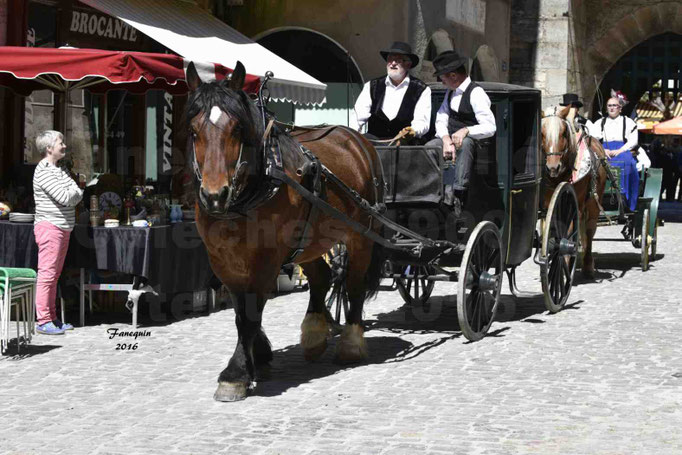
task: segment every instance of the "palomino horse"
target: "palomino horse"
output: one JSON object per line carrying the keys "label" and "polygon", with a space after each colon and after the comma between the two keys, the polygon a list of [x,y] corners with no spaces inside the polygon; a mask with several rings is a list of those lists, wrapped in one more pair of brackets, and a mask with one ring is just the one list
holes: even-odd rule
{"label": "palomino horse", "polygon": [[[374,149],[361,135],[346,128],[294,130],[296,140],[284,132],[263,125],[269,120],[242,89],[246,72],[239,62],[229,81],[201,83],[192,64],[188,72],[188,84],[191,90],[186,115],[190,132],[191,158],[198,185],[198,199],[195,210],[198,230],[206,246],[213,271],[230,291],[235,310],[238,339],[236,348],[226,368],[220,373],[214,398],[219,401],[234,401],[244,399],[253,386],[255,379],[267,371],[272,355],[270,344],[261,325],[262,314],[268,295],[274,291],[281,265],[292,260],[294,251],[299,250],[293,261],[301,265],[309,282],[310,294],[309,306],[301,327],[301,342],[305,359],[313,360],[324,354],[330,334],[324,299],[330,286],[331,271],[321,256],[338,242],[344,242],[348,252],[347,290],[350,307],[346,325],[337,344],[336,360],[344,363],[362,361],[367,355],[362,319],[364,300],[376,293],[380,281],[381,263],[380,246],[347,225],[318,211],[289,184],[274,181],[264,174],[269,154],[278,144],[281,154],[276,158],[285,174],[305,187],[317,186],[326,202],[369,230],[378,231],[378,227],[339,187],[318,174],[312,183],[308,171],[315,159],[305,158],[301,143],[342,181],[370,203],[382,202],[383,196],[379,161]],[[270,188],[267,197],[262,197],[264,187]],[[267,137],[268,151],[263,150]]]}
{"label": "palomino horse", "polygon": [[[579,208],[581,239],[583,254],[582,272],[585,277],[594,278],[594,261],[592,253],[592,243],[597,227],[597,223],[600,211],[600,204],[604,191],[607,176],[601,160],[606,157],[600,142],[583,131],[578,139],[573,121],[575,108],[572,113],[570,105],[558,110],[552,115],[547,116],[542,119],[542,148],[545,156],[546,170],[544,176],[545,192],[542,207],[547,208],[555,188],[562,182],[571,182],[575,190]],[[590,153],[591,171],[574,181],[574,173],[580,164],[577,159],[579,148],[584,141],[587,148],[584,153]]]}

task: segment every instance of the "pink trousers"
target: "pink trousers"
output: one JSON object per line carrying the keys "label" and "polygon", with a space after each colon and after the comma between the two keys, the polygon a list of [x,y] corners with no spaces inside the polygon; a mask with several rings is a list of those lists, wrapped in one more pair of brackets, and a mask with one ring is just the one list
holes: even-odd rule
{"label": "pink trousers", "polygon": [[68,247],[71,231],[65,231],[48,222],[44,221],[34,225],[34,234],[38,248],[38,268],[35,300],[38,324],[43,324],[57,319],[56,308],[56,299],[57,283],[63,267]]}

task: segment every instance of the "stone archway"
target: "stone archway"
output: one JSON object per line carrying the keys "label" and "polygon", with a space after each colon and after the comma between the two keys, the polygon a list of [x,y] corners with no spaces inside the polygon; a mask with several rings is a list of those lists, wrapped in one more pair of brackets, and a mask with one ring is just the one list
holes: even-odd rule
{"label": "stone archway", "polygon": [[502,82],[501,70],[500,63],[492,47],[485,45],[481,45],[476,52],[472,65],[470,73],[473,80],[479,81],[498,82]]}
{"label": "stone archway", "polygon": [[[611,68],[625,55],[637,45],[657,35],[669,32],[682,34],[682,5],[677,1],[644,1],[627,5],[632,8],[624,10],[613,22],[614,12],[609,10],[609,4],[604,4],[600,10],[581,10],[575,11],[578,20],[574,20],[576,27],[583,28],[575,34],[582,37],[587,45],[584,50],[577,49],[578,59],[581,63],[580,73],[581,91],[586,103],[586,109],[590,112],[597,89]],[[594,20],[602,13],[606,19]],[[637,7],[637,3],[647,6]]]}
{"label": "stone archway", "polygon": [[612,66],[602,79],[596,97],[593,101],[593,114],[602,107],[603,102],[610,96],[610,89],[621,90],[631,102],[622,110],[625,115],[629,115],[643,95],[647,94],[650,100],[657,98],[678,100],[681,92],[682,72],[682,61],[680,57],[682,50],[682,34],[667,32],[648,39],[632,48]]}
{"label": "stone archway", "polygon": [[350,52],[329,36],[311,29],[297,26],[288,26],[271,29],[256,35],[253,39],[260,44],[327,85],[325,102],[319,106],[301,106],[279,100],[272,101],[268,106],[281,121],[295,123],[299,125],[324,123],[342,125],[349,125],[354,101],[360,92],[364,82],[363,76],[355,60]]}

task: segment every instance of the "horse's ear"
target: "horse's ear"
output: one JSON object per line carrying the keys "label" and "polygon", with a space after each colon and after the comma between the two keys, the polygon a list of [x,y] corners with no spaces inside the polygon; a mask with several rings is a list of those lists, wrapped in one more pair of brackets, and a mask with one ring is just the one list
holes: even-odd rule
{"label": "horse's ear", "polygon": [[246,74],[245,68],[243,64],[239,61],[238,61],[235,68],[230,77],[229,86],[231,89],[237,91],[242,90]]}
{"label": "horse's ear", "polygon": [[566,119],[572,126],[574,123],[575,117],[577,113],[577,108],[571,107],[566,117]]}
{"label": "horse's ear", "polygon": [[571,107],[572,106],[568,105],[563,107],[557,111],[556,115],[561,118],[566,119],[571,108]]}
{"label": "horse's ear", "polygon": [[190,91],[195,91],[199,86],[202,83],[195,66],[193,62],[190,62],[187,68],[186,73],[186,80]]}

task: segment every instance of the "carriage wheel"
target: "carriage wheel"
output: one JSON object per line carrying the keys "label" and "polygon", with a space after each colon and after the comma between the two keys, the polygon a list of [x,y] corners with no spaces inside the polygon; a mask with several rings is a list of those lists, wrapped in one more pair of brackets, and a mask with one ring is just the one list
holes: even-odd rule
{"label": "carriage wheel", "polygon": [[649,239],[648,230],[650,213],[648,208],[643,211],[642,220],[641,247],[641,263],[642,271],[647,271],[649,267],[649,247],[650,243]]}
{"label": "carriage wheel", "polygon": [[411,306],[424,306],[428,300],[435,286],[435,281],[428,280],[428,276],[436,274],[436,272],[433,266],[410,265],[406,269],[405,274],[410,278],[396,278],[397,288],[405,303]]}
{"label": "carriage wheel", "polygon": [[502,282],[503,262],[501,237],[497,226],[491,222],[486,221],[478,224],[469,238],[459,271],[458,284],[457,312],[460,327],[464,336],[471,341],[477,341],[484,337],[493,322],[499,301]]}
{"label": "carriage wheel", "polygon": [[541,258],[543,259],[541,267],[541,278],[546,309],[551,313],[557,313],[565,304],[571,291],[577,260],[577,256],[580,243],[578,206],[574,188],[569,184],[563,181],[555,190],[551,199],[545,220],[542,237]]}
{"label": "carriage wheel", "polygon": [[653,235],[651,239],[651,248],[650,261],[655,261],[656,259],[657,236],[658,226],[659,222],[657,217],[654,226],[654,231]]}

